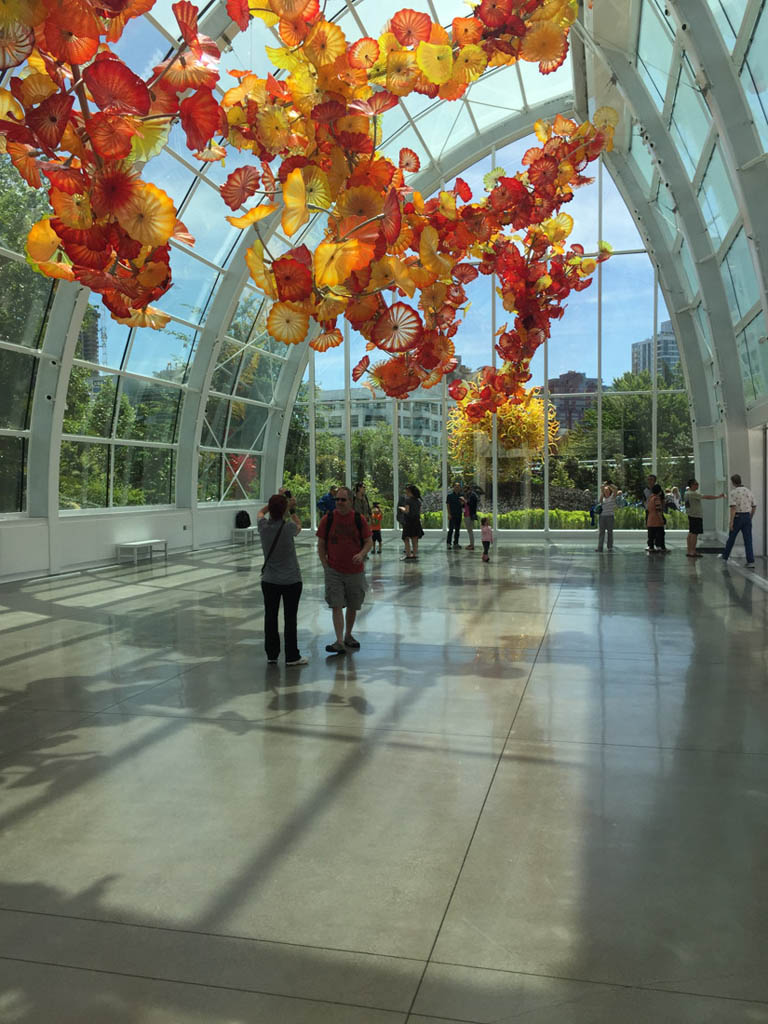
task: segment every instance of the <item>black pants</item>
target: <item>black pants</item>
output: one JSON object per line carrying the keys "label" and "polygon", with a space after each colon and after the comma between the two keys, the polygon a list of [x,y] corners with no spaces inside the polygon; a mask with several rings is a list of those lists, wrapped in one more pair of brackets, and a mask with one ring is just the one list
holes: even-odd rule
{"label": "black pants", "polygon": [[301,582],[290,584],[274,584],[262,581],[261,585],[264,601],[265,613],[264,618],[265,652],[269,660],[276,660],[280,653],[280,637],[278,627],[278,614],[281,598],[283,602],[284,634],[286,661],[295,661],[301,657],[297,644],[297,613],[303,585]]}
{"label": "black pants", "polygon": [[458,517],[449,516],[449,523],[447,539],[447,544],[451,546],[452,540],[452,534],[453,536],[453,543],[458,545],[459,539],[459,535],[461,527],[461,515],[457,516]]}
{"label": "black pants", "polygon": [[648,550],[654,550],[655,547],[660,550],[665,550],[665,528],[662,526],[658,527],[648,527]]}
{"label": "black pants", "polygon": [[488,556],[489,552],[491,542],[489,541],[482,541],[483,551],[484,554]]}

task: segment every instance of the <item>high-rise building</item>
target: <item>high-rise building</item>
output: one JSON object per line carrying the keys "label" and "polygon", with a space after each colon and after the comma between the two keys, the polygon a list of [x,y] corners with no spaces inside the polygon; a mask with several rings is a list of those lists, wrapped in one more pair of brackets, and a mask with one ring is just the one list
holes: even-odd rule
{"label": "high-rise building", "polygon": [[561,432],[566,433],[578,425],[584,417],[585,412],[595,401],[588,395],[597,391],[597,378],[588,378],[584,372],[570,370],[554,378],[547,379],[550,396],[550,403],[554,406],[557,419],[560,425]]}
{"label": "high-rise building", "polygon": [[[663,376],[668,376],[679,363],[680,359],[676,339],[671,321],[667,320],[660,324],[657,334],[657,373]],[[636,374],[644,372],[653,373],[653,339],[649,338],[632,344],[632,372]]]}

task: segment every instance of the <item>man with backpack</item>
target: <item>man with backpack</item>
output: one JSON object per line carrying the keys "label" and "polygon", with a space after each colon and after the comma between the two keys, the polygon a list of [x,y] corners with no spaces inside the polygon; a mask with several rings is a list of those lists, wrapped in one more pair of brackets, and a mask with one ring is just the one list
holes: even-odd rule
{"label": "man with backpack", "polygon": [[352,633],[357,613],[364,601],[366,588],[364,560],[372,546],[371,529],[364,516],[353,510],[350,491],[345,486],[336,489],[335,510],[324,515],[318,526],[318,554],[325,573],[325,596],[327,604],[331,608],[336,641],[325,646],[328,653],[341,654],[361,647]]}

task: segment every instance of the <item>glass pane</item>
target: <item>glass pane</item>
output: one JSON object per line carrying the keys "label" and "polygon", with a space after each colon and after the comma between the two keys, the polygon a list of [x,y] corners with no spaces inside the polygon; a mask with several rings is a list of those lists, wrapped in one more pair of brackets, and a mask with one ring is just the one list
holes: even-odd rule
{"label": "glass pane", "polygon": [[[76,358],[115,369],[121,369],[130,333],[129,328],[114,321],[97,296],[92,295],[86,308],[79,335],[75,353]],[[156,335],[160,332],[152,332]]]}
{"label": "glass pane", "polygon": [[683,239],[680,250],[680,256],[683,269],[691,291],[690,292],[691,296],[695,296],[700,291],[700,285],[697,271],[687,242]]}
{"label": "glass pane", "polygon": [[345,454],[343,404],[343,392],[341,392],[341,401],[318,402],[316,406],[316,472],[318,497],[326,493],[331,485],[337,485],[345,481]]}
{"label": "glass pane", "polygon": [[223,447],[229,412],[229,404],[226,400],[215,397],[208,397],[201,439],[201,445],[205,447],[214,447],[219,448]]}
{"label": "glass pane", "polygon": [[54,285],[52,281],[35,272],[25,263],[0,257],[0,340],[32,348],[39,348],[42,343]]}
{"label": "glass pane", "polygon": [[[352,453],[351,472],[353,487],[358,480],[365,484],[369,503],[379,502],[384,518],[383,522],[385,529],[393,526],[393,491],[392,430],[391,423],[381,423],[377,426],[367,422],[377,403],[369,393],[367,398],[353,402],[351,409],[351,449]],[[409,450],[415,446],[411,439],[402,439]],[[392,401],[387,399],[391,415]],[[354,392],[363,390],[355,387]]]}
{"label": "glass pane", "polygon": [[171,261],[173,277],[173,287],[158,302],[158,306],[178,317],[193,323],[200,323],[217,281],[218,276],[215,270],[188,254],[177,246],[172,246]]}
{"label": "glass pane", "polygon": [[667,236],[668,241],[674,239],[678,231],[678,227],[676,215],[676,208],[669,187],[662,182],[659,182],[655,198],[653,204],[659,217],[659,221]]}
{"label": "glass pane", "polygon": [[614,393],[604,395],[602,436],[603,444],[602,475],[613,482],[622,492],[622,498],[627,503],[616,510],[615,524],[617,529],[645,529],[645,512],[643,504],[643,493],[647,476],[651,471],[652,449],[652,398],[650,394],[624,396]]}
{"label": "glass pane", "polygon": [[221,454],[211,452],[201,451],[199,455],[198,474],[198,502],[218,502],[220,497],[220,487],[223,458]]}
{"label": "glass pane", "polygon": [[260,457],[255,455],[231,454],[224,454],[224,487],[223,500],[228,501],[257,500],[260,496]]}
{"label": "glass pane", "polygon": [[27,234],[36,221],[50,212],[45,189],[33,189],[26,184],[11,163],[9,157],[2,153],[0,157],[0,245],[9,250],[20,253],[24,252]]}
{"label": "glass pane", "polygon": [[671,134],[691,178],[693,177],[708,135],[711,121],[706,107],[701,99],[698,88],[688,72],[687,64],[683,63],[680,69],[676,94],[671,117]]}
{"label": "glass pane", "polygon": [[539,71],[536,63],[521,61],[518,65],[523,83],[528,107],[534,107],[538,104],[552,99],[559,96],[566,96],[573,93],[573,69],[570,51],[565,62],[557,71],[543,76]]}
{"label": "glass pane", "polygon": [[642,10],[638,51],[640,73],[654,101],[659,109],[663,108],[670,75],[670,69],[673,53],[673,43],[672,38],[666,27],[662,22],[650,0],[645,0]]}
{"label": "glass pane", "polygon": [[549,463],[550,483],[550,504],[549,525],[550,529],[587,529],[596,526],[595,507],[597,500],[597,407],[595,398],[561,397],[551,399],[558,429],[556,439],[552,444]]}
{"label": "glass pane", "polygon": [[[603,265],[603,310],[602,333],[603,343],[602,362],[603,380],[608,388],[613,387],[616,380],[635,367],[637,346],[647,345],[650,353],[653,330],[653,300],[655,283],[653,268],[645,253],[613,257]],[[632,310],[631,318],[626,317],[628,308]]]}
{"label": "glass pane", "polygon": [[227,448],[254,449],[258,452],[262,449],[264,434],[269,412],[266,408],[232,400],[230,420],[227,437]]}
{"label": "glass pane", "polygon": [[195,179],[194,173],[177,159],[170,150],[164,149],[147,163],[146,179],[158,184],[172,199],[177,210],[179,210]]}
{"label": "glass pane", "polygon": [[[596,279],[590,288],[580,292],[572,291],[565,302],[566,312],[562,319],[552,321],[551,334],[548,344],[549,350],[549,379],[572,374],[583,375],[596,386],[597,370],[597,323],[598,293]],[[616,257],[617,263],[627,257]],[[608,296],[604,290],[604,300]]]}
{"label": "glass pane", "polygon": [[759,300],[759,288],[746,237],[745,231],[741,229],[728,251],[721,267],[721,271],[726,291],[729,308],[733,322],[746,315]]}
{"label": "glass pane", "polygon": [[309,432],[309,412],[307,400],[309,394],[307,382],[303,382],[300,387],[296,402],[292,411],[286,446],[283,477],[283,485],[290,490],[297,503],[297,513],[305,527],[309,526],[311,519],[310,492],[310,455]]}
{"label": "glass pane", "polygon": [[[73,366],[68,384],[67,401],[63,424],[63,433],[94,437],[111,437],[115,410],[117,377],[113,374],[103,374],[85,367]],[[131,411],[128,399],[123,394],[120,407],[125,406],[125,412],[128,416]]]}
{"label": "glass pane", "polygon": [[700,204],[707,221],[707,227],[713,240],[715,248],[719,247],[738,214],[738,206],[730,182],[730,177],[723,161],[719,143],[715,147],[699,192]]}
{"label": "glass pane", "polygon": [[125,377],[123,380],[116,434],[119,438],[170,443],[176,442],[177,423],[182,391],[178,389]]}
{"label": "glass pane", "polygon": [[22,438],[7,437],[3,436],[0,440],[0,513],[9,513],[23,511],[25,506],[26,441]]}
{"label": "glass pane", "polygon": [[164,58],[168,52],[170,45],[167,39],[145,18],[135,17],[128,21],[118,42],[110,44],[110,48],[141,78],[146,79],[152,71]]}
{"label": "glass pane", "polygon": [[749,324],[745,330],[739,334],[737,340],[745,397],[748,403],[753,402],[768,393],[768,358],[765,329],[763,318],[759,316]]}
{"label": "glass pane", "polygon": [[727,47],[732,50],[745,12],[747,0],[707,0]]}
{"label": "glass pane", "polygon": [[268,403],[272,402],[276,384],[285,365],[284,361],[276,360],[259,350],[249,347],[245,352],[235,390],[236,395],[254,400]]}
{"label": "glass pane", "polygon": [[[693,439],[689,404],[687,394],[663,394],[658,395],[657,418],[658,425],[657,448],[657,474],[665,492],[672,492],[676,497],[683,494],[688,480],[695,475]],[[683,512],[669,509],[665,513],[667,520],[666,529],[688,529],[687,518]]]}
{"label": "glass pane", "polygon": [[648,188],[650,187],[654,173],[654,165],[650,153],[641,136],[640,131],[638,126],[634,126],[632,132],[630,147],[630,156],[634,161],[637,167],[641,180],[643,180]]}
{"label": "glass pane", "polygon": [[186,381],[197,338],[197,332],[191,328],[171,320],[162,331],[153,330],[146,328],[135,330],[126,366],[127,370],[134,373],[156,377],[181,384]]}
{"label": "glass pane", "polygon": [[224,260],[240,231],[232,226],[225,220],[224,205],[219,193],[206,183],[201,181],[180,213],[180,217],[196,241],[192,251],[218,265],[223,265]]}
{"label": "glass pane", "polygon": [[[615,250],[628,249],[644,249],[645,246],[630,212],[606,167],[603,173],[603,234]],[[597,207],[597,185],[577,190],[576,198],[588,196],[596,211]],[[573,236],[578,242],[582,223],[582,217],[578,215]],[[572,213],[572,203],[565,207],[567,212]],[[597,221],[595,216],[595,233],[597,234]]]}
{"label": "glass pane", "polygon": [[705,349],[711,356],[712,350],[712,334],[708,316],[703,303],[699,303],[694,312],[696,320]]}
{"label": "glass pane", "polygon": [[59,503],[60,509],[85,509],[106,507],[108,498],[107,486],[109,461],[109,446],[101,444],[89,444],[64,440],[61,445],[60,468]]}
{"label": "glass pane", "polygon": [[765,55],[768,50],[768,5],[764,4],[747,55],[747,59],[741,74],[741,80],[764,148],[768,148],[768,64],[765,59]]}
{"label": "glass pane", "polygon": [[171,504],[175,501],[175,478],[174,453],[169,450],[116,445],[114,451],[114,467],[113,506],[123,506]]}
{"label": "glass pane", "polygon": [[218,351],[217,362],[212,377],[210,386],[212,391],[227,394],[231,393],[242,360],[243,348],[242,344],[225,338]]}
{"label": "glass pane", "polygon": [[37,369],[37,359],[24,353],[0,349],[0,429],[27,429],[33,390]]}
{"label": "glass pane", "polygon": [[271,338],[266,332],[266,322],[269,304],[265,304],[265,296],[254,289],[245,289],[241,297],[227,333],[232,337],[242,342],[246,342],[252,338],[254,344],[263,349],[277,354],[284,357],[287,353],[287,346],[283,343]]}

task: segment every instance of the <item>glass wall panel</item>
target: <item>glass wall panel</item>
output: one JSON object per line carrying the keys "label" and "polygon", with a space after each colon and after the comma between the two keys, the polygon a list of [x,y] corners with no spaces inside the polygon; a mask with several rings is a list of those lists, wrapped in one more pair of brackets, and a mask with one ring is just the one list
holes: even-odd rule
{"label": "glass wall panel", "polygon": [[[64,433],[93,437],[111,437],[115,413],[118,376],[94,371],[86,367],[74,366],[68,383],[67,402],[63,425]],[[121,399],[121,411],[127,419],[134,414],[127,396],[123,395]]]}
{"label": "glass wall panel", "polygon": [[23,511],[25,507],[25,471],[26,461],[25,454],[26,440],[21,438],[2,436],[0,440],[0,513],[10,513]]}
{"label": "glass wall panel", "polygon": [[122,367],[131,332],[129,328],[114,321],[102,304],[99,296],[92,294],[84,314],[75,351],[75,358],[117,370]]}
{"label": "glass wall panel", "polygon": [[732,50],[736,40],[746,7],[747,0],[707,0],[727,47]]}
{"label": "glass wall panel", "polygon": [[768,65],[765,56],[768,51],[768,5],[764,4],[749,47],[746,60],[741,73],[741,81],[754,117],[755,124],[760,135],[764,149],[768,149]]}
{"label": "glass wall panel", "polygon": [[650,153],[641,136],[639,126],[633,126],[630,147],[630,157],[634,160],[641,178],[647,186],[646,193],[652,182],[654,173],[654,164]]}
{"label": "glass wall panel", "polygon": [[[650,368],[653,354],[652,342],[654,323],[654,291],[655,285],[653,268],[646,253],[612,257],[603,267],[603,314],[602,329],[603,357],[602,361],[603,381],[608,389],[621,385],[626,375]],[[585,294],[597,291],[594,286]]]}
{"label": "glass wall panel", "polygon": [[[549,343],[549,386],[551,391],[566,393],[576,391],[595,391],[597,382],[597,328],[598,292],[595,280],[591,287],[581,292],[572,291],[565,303],[566,312],[562,319],[552,321]],[[616,257],[615,262],[620,263],[625,257]],[[626,309],[623,315],[626,324]]]}
{"label": "glass wall panel", "polygon": [[126,366],[128,371],[146,376],[153,376],[180,384],[186,381],[197,338],[197,332],[183,324],[172,321],[161,331],[146,329],[135,329]]}
{"label": "glass wall panel", "polygon": [[[658,397],[657,418],[658,427],[657,448],[657,473],[659,480],[667,493],[676,487],[679,495],[683,494],[688,479],[695,475],[693,439],[688,396],[684,393],[660,393]],[[668,509],[666,513],[667,519],[666,529],[687,529],[687,517],[682,513]]]}
{"label": "glass wall panel", "polygon": [[707,226],[715,248],[719,247],[738,214],[738,206],[730,182],[730,178],[722,157],[719,144],[716,144],[699,192],[700,204],[707,222]]}
{"label": "glass wall panel", "polygon": [[673,53],[673,40],[667,28],[658,14],[651,0],[645,0],[642,9],[638,49],[639,71],[654,101],[659,109],[663,108],[667,90]]}
{"label": "glass wall panel", "polygon": [[227,448],[262,450],[263,436],[269,414],[268,409],[242,402],[232,401],[231,406],[230,420],[227,435]]}
{"label": "glass wall panel", "polygon": [[[644,249],[645,245],[631,214],[606,167],[603,173],[603,233],[612,246],[614,250],[631,249]],[[598,235],[597,188],[576,189],[575,197],[584,197],[579,205],[569,204],[564,208],[575,217],[574,239],[582,242],[582,235],[587,225],[582,223],[588,219],[593,225],[594,236]]]}
{"label": "glass wall panel", "polygon": [[201,322],[218,277],[215,270],[174,245],[172,249],[173,286],[157,303],[158,307],[194,324]]}
{"label": "glass wall panel", "polygon": [[53,293],[54,283],[31,269],[26,263],[0,256],[0,340],[31,348],[39,348],[42,343],[50,303]]}
{"label": "glass wall panel", "polygon": [[244,355],[234,392],[237,396],[249,398],[256,401],[271,403],[273,399],[275,387],[285,364],[283,361],[276,359],[256,348],[248,348]]}
{"label": "glass wall panel", "polygon": [[240,231],[230,225],[223,216],[223,204],[220,194],[204,181],[200,181],[181,212],[179,216],[196,241],[193,250],[196,254],[222,266]]}
{"label": "glass wall panel", "polygon": [[727,252],[721,268],[729,309],[734,323],[747,314],[759,300],[759,288],[744,229],[742,227]]}
{"label": "glass wall panel", "polygon": [[610,479],[622,492],[622,507],[616,512],[616,529],[645,529],[645,513],[642,501],[647,476],[652,470],[652,436],[653,410],[651,394],[622,395],[616,392],[603,396],[603,427],[602,431],[603,449],[602,474],[605,479]]}
{"label": "glass wall panel", "polygon": [[595,507],[597,499],[597,468],[598,458],[597,435],[597,397],[562,396],[551,398],[559,428],[558,439],[552,443],[549,463],[550,481],[550,499],[549,528],[554,529],[586,529],[595,525]]}
{"label": "glass wall panel", "polygon": [[44,216],[50,213],[46,191],[31,188],[22,180],[6,154],[0,154],[0,246],[14,252],[23,253],[27,235],[34,223]]}
{"label": "glass wall panel", "polygon": [[688,69],[687,63],[683,61],[679,74],[676,94],[672,111],[670,129],[678,150],[691,178],[693,177],[710,129],[711,120],[707,108],[701,98],[699,90]]}
{"label": "glass wall panel", "polygon": [[[343,390],[339,398],[333,401],[318,402],[316,408],[316,473],[318,498],[326,493],[331,485],[344,483],[346,478],[345,464],[344,419]],[[316,359],[317,366],[330,353],[325,353],[322,357]]]}
{"label": "glass wall panel", "polygon": [[260,495],[260,474],[261,458],[257,455],[245,455],[241,453],[228,453],[224,452],[224,460],[223,501],[230,501],[257,500]]}
{"label": "glass wall panel", "polygon": [[123,439],[131,439],[173,444],[177,438],[177,424],[182,390],[160,384],[124,377],[122,384],[122,392],[117,423],[116,436]]}
{"label": "glass wall panel", "polygon": [[762,316],[758,316],[737,337],[740,365],[746,401],[750,404],[768,394],[768,358],[765,328]]}
{"label": "glass wall panel", "polygon": [[690,288],[690,293],[691,297],[697,295],[700,290],[698,274],[687,242],[684,238],[681,243],[680,254],[681,263]]}
{"label": "glass wall panel", "polygon": [[[433,389],[415,392],[413,398],[398,402],[398,463],[400,494],[398,500],[403,496],[405,485],[412,484],[419,488],[422,498],[422,520],[425,528],[442,528],[442,484],[441,467],[443,430],[442,407],[442,387]],[[392,433],[391,426],[369,427],[370,435],[380,435],[389,441],[390,454],[389,461],[391,466]],[[460,475],[464,483],[472,478],[468,467],[464,467]],[[392,485],[390,481],[386,499],[391,504]],[[450,463],[455,473],[459,473],[451,458]],[[386,478],[382,477],[382,486],[386,485]]]}
{"label": "glass wall panel", "polygon": [[204,447],[223,447],[225,439],[229,412],[229,403],[224,399],[216,397],[209,397],[206,408],[200,444]]}
{"label": "glass wall panel", "polygon": [[291,491],[297,502],[297,513],[304,527],[308,529],[311,524],[310,467],[310,454],[308,385],[305,374],[305,379],[300,386],[289,424],[283,472],[283,484]]}
{"label": "glass wall panel", "polygon": [[113,505],[124,506],[170,504],[175,501],[175,475],[174,454],[171,450],[117,445],[114,450],[114,466]]}
{"label": "glass wall panel", "polygon": [[230,394],[235,383],[242,359],[244,349],[242,344],[228,339],[224,339],[219,349],[216,363],[211,380],[211,390],[219,393]]}
{"label": "glass wall panel", "polygon": [[199,455],[198,472],[198,502],[217,502],[220,498],[222,475],[223,456],[219,453],[207,451],[201,451]]}
{"label": "glass wall panel", "polygon": [[22,352],[16,352],[0,348],[0,428],[22,430],[28,427],[32,396],[37,369],[37,359]]}
{"label": "glass wall panel", "polygon": [[108,487],[110,448],[107,444],[90,444],[64,440],[61,445],[59,503],[60,509],[97,509],[106,507],[108,503]]}

